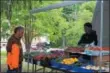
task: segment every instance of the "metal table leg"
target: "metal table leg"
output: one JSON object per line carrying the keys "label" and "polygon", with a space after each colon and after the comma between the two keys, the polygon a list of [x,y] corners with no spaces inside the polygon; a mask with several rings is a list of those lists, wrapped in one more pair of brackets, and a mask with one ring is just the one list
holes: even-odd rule
{"label": "metal table leg", "polygon": [[43,73],[45,73],[45,67],[43,67]]}
{"label": "metal table leg", "polygon": [[31,60],[32,62],[32,72],[34,72],[34,67],[33,60]]}
{"label": "metal table leg", "polygon": [[55,73],[57,73],[57,70],[55,70]]}
{"label": "metal table leg", "polygon": [[53,73],[53,69],[51,69],[50,73]]}
{"label": "metal table leg", "polygon": [[28,60],[27,65],[27,72],[29,72],[29,58],[26,60]]}
{"label": "metal table leg", "polygon": [[35,73],[36,73],[37,67],[37,61],[35,64]]}

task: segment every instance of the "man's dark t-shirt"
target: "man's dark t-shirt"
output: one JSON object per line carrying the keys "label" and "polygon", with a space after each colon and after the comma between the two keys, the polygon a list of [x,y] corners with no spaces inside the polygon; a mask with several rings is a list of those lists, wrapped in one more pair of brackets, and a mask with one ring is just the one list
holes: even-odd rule
{"label": "man's dark t-shirt", "polygon": [[82,36],[79,42],[78,41],[78,45],[83,44],[89,44],[93,42],[94,42],[94,45],[97,45],[98,42],[97,39],[96,31],[92,30],[93,31],[89,34],[86,33],[82,35]]}

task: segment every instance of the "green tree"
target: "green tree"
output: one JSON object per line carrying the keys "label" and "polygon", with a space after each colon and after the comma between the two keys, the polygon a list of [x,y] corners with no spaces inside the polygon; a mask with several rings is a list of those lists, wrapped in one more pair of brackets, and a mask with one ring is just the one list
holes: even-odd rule
{"label": "green tree", "polygon": [[38,13],[36,14],[30,15],[29,12],[32,8],[37,8],[46,6],[52,4],[61,2],[60,0],[58,1],[52,1],[36,0],[38,1],[30,0],[21,0],[23,1],[17,0],[11,0],[10,2],[7,0],[3,1],[1,1],[2,7],[1,12],[2,16],[1,21],[2,19],[2,37],[4,37],[7,33],[8,35],[12,33],[14,28],[18,25],[22,25],[24,26],[26,31],[25,36],[25,38],[27,45],[31,43],[32,38],[38,35],[49,35],[49,38],[52,43],[52,47],[61,47],[62,43],[62,38],[65,38],[66,40],[66,45],[69,46],[76,46],[78,41],[82,34],[83,32],[84,34],[83,28],[83,24],[86,22],[91,22],[95,6],[95,1],[86,2],[86,3],[77,4],[61,8],[47,11],[45,12]]}
{"label": "green tree", "polygon": [[[92,20],[93,15],[95,7],[96,2],[95,1],[92,1],[88,2],[80,4],[77,5],[77,12],[76,16],[74,14],[75,10],[73,9],[69,10],[71,11],[70,15],[74,17],[73,18],[69,19],[70,18],[68,17],[69,20],[68,23],[69,23],[69,27],[66,31],[66,42],[67,40],[66,45],[69,46],[77,46],[77,42],[78,42],[82,34],[84,33],[83,24],[87,22],[91,22]],[[66,12],[63,12],[68,16],[68,13],[66,14]],[[71,8],[75,6],[74,5],[72,6],[71,7]],[[75,16],[76,18],[75,20],[74,18]]]}

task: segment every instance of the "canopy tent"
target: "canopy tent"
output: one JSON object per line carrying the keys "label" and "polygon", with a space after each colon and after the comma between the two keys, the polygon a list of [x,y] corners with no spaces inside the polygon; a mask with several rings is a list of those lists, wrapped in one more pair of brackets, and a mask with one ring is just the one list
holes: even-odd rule
{"label": "canopy tent", "polygon": [[88,2],[85,0],[81,1],[63,1],[62,3],[54,4],[44,7],[40,8],[35,8],[31,10],[30,11],[31,14],[42,12],[47,11],[53,9],[61,8],[62,7],[71,5],[79,3]]}
{"label": "canopy tent", "polygon": [[[32,8],[34,9],[30,10],[30,13],[31,15],[35,13],[45,12],[46,11],[59,8],[72,5],[75,4],[86,2],[90,1],[89,0],[86,0],[82,1],[64,1],[60,3],[54,4],[44,7],[38,8]],[[99,44],[102,48],[102,43],[103,41],[102,40],[103,36],[102,38],[103,32],[103,2],[102,1],[97,1],[97,5],[98,3],[99,2],[100,2],[101,7],[100,5],[101,9],[101,13],[100,17],[101,15],[100,27],[101,25],[100,30],[100,37],[101,35],[100,40],[99,42],[101,43]],[[97,6],[96,9],[97,11]],[[94,13],[95,13],[95,12],[94,11]]]}
{"label": "canopy tent", "polygon": [[[54,9],[62,7],[71,5],[79,3],[87,2],[89,0],[85,0],[83,1],[64,1],[61,3],[50,5],[45,7],[39,8],[35,8],[31,10],[30,9],[30,14],[39,13],[39,12],[43,12]],[[103,0],[99,1],[101,2],[101,16],[100,14],[101,18],[100,26],[101,24],[100,31],[100,37],[101,35],[100,40],[100,47],[102,47],[102,43],[103,29]],[[101,60],[102,62],[102,53],[100,53],[100,68],[102,64]],[[97,0],[97,2],[98,2],[98,1]]]}

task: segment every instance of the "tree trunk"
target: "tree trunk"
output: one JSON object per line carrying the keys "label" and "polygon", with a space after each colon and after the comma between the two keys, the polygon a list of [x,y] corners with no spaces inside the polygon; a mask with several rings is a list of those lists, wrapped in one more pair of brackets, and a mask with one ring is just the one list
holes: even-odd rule
{"label": "tree trunk", "polygon": [[7,1],[6,13],[5,11],[8,22],[9,27],[11,27],[11,23],[12,11],[12,1],[10,0],[11,1]]}

